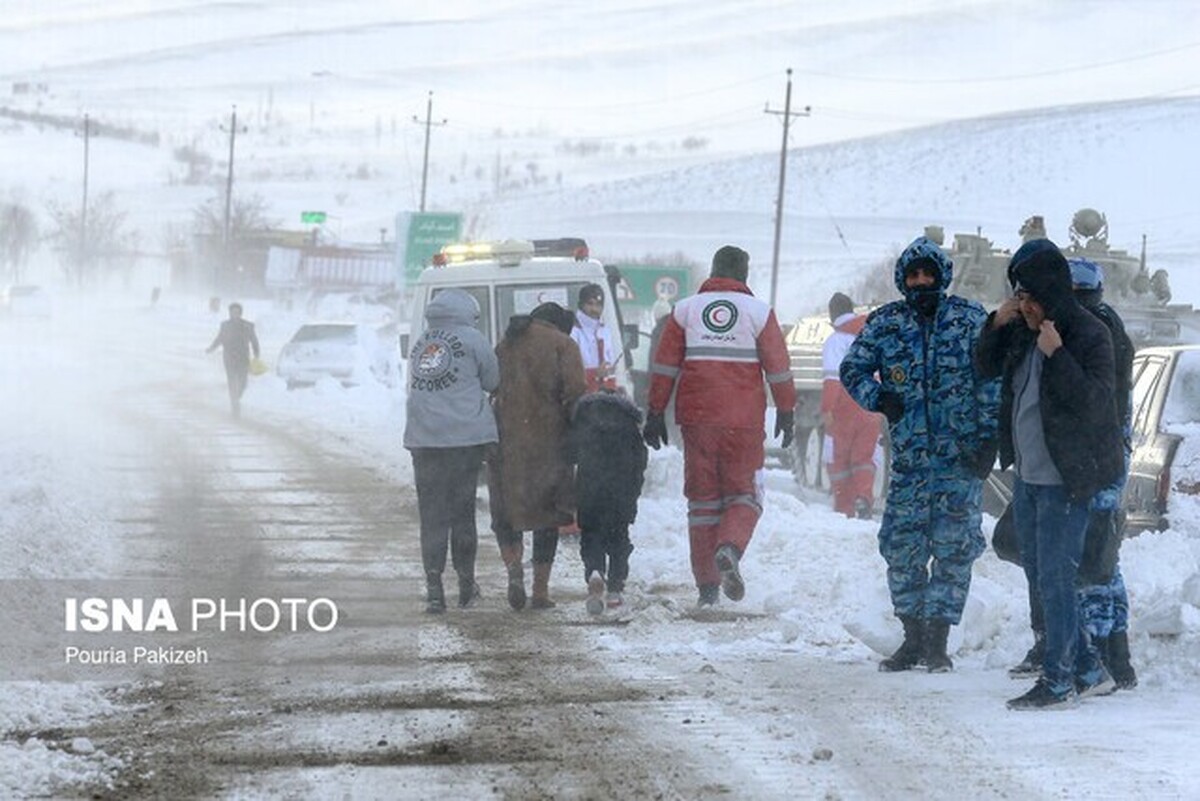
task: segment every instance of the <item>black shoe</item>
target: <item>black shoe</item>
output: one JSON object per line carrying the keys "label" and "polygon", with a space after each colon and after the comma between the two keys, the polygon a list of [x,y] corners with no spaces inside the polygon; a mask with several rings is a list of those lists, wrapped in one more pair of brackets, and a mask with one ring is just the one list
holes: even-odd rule
{"label": "black shoe", "polygon": [[431,572],[427,574],[427,601],[425,611],[431,614],[439,614],[446,612],[446,605],[443,587],[440,573]]}
{"label": "black shoe", "polygon": [[715,557],[716,566],[721,576],[721,587],[727,597],[733,601],[739,601],[743,599],[745,592],[745,586],[739,571],[739,565],[740,557],[734,545],[724,544],[717,549]]}
{"label": "black shoe", "polygon": [[702,585],[698,588],[699,594],[697,606],[701,608],[710,608],[716,606],[719,600],[720,586],[715,585]]}
{"label": "black shoe", "polygon": [[1009,669],[1008,673],[1010,677],[1015,679],[1034,677],[1041,675],[1045,646],[1044,635],[1039,632],[1035,632],[1035,641],[1020,663]]}
{"label": "black shoe", "polygon": [[518,562],[508,567],[507,601],[513,610],[521,610],[526,606],[527,596],[524,584],[524,572],[522,563]]}
{"label": "black shoe", "polygon": [[904,627],[904,639],[901,645],[893,655],[881,661],[878,669],[882,672],[896,672],[910,670],[920,662],[924,649],[924,628],[922,619],[914,617],[903,615],[899,617]]}
{"label": "black shoe", "polygon": [[1072,688],[1061,694],[1053,692],[1045,680],[1040,677],[1032,689],[1019,697],[1009,700],[1006,705],[1008,709],[1020,711],[1035,710],[1048,710],[1075,707],[1078,703],[1078,697],[1076,691]]}

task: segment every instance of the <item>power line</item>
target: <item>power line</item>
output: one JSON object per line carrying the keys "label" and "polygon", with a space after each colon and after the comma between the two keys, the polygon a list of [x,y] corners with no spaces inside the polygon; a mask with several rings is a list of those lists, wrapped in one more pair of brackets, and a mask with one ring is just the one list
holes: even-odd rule
{"label": "power line", "polygon": [[924,85],[971,84],[1010,82],[1082,72],[1146,60],[1189,50],[1200,48],[1200,41],[1178,46],[1122,58],[1065,67],[1023,73],[965,78],[910,78],[855,75],[815,69],[801,69],[796,71],[804,74],[842,80],[869,83]]}
{"label": "power line", "polygon": [[[432,98],[433,92],[429,90],[427,102],[427,111],[424,123],[425,131],[423,168],[422,173],[421,193],[419,211],[424,213],[426,205],[426,193],[431,126],[433,125],[432,118]],[[441,126],[447,125],[447,120],[443,119],[436,125]],[[420,124],[420,119],[413,114],[413,122]]]}
{"label": "power line", "polygon": [[526,105],[507,102],[498,102],[485,96],[477,96],[457,94],[455,98],[474,106],[485,106],[524,111],[548,111],[566,114],[585,111],[592,112],[602,110],[620,111],[650,106],[668,105],[676,101],[707,96],[761,82],[767,78],[772,77],[775,73],[766,73],[741,80],[684,93],[673,93],[663,97],[609,104],[580,104]]}
{"label": "power line", "polygon": [[[609,134],[588,134],[584,135],[556,134],[521,134],[519,138],[526,141],[535,140],[553,141],[567,139],[578,141],[605,141],[638,139],[653,135],[695,131],[699,129],[710,130],[718,130],[746,125],[745,114],[757,106],[745,106],[715,115],[653,128]],[[451,124],[452,128],[486,132],[495,130],[497,126],[486,126],[460,122]]]}
{"label": "power line", "polygon": [[[237,133],[249,131],[247,127],[243,126],[239,129],[237,122],[236,105],[232,105],[231,120],[228,129],[220,125],[222,131],[228,130],[229,136],[229,153],[224,210],[223,229],[223,243],[225,252],[224,257],[228,259],[231,252],[231,233],[232,189],[233,185],[235,142]],[[214,289],[216,289],[218,267],[214,263]]]}
{"label": "power line", "polygon": [[783,127],[774,235],[770,293],[770,306],[775,307],[777,285],[782,222],[788,141],[789,124],[792,117],[809,116],[812,108],[806,105],[802,112],[791,112],[792,69],[788,67],[784,111],[771,110],[769,104],[763,109],[766,114],[781,116],[783,121]]}
{"label": "power line", "polygon": [[80,220],[79,249],[79,280],[82,284],[87,256],[87,227],[88,205],[89,175],[90,139],[94,127],[90,121],[89,114],[84,114],[82,134],[84,146],[83,174],[82,191],[82,202]]}

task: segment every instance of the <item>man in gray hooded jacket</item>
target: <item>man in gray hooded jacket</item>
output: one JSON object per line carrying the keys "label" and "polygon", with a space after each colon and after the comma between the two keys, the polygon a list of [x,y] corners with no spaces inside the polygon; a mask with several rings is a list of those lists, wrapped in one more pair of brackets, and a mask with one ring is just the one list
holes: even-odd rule
{"label": "man in gray hooded jacket", "polygon": [[410,351],[406,426],[403,444],[412,454],[418,501],[422,555],[427,584],[427,612],[442,613],[446,607],[442,579],[448,542],[458,580],[460,608],[470,606],[479,595],[474,577],[477,546],[475,515],[475,491],[486,444],[498,442],[497,424],[487,396],[499,386],[498,360],[483,334],[475,327],[480,314],[478,303],[466,291],[451,288],[439,292],[425,309],[426,327]]}

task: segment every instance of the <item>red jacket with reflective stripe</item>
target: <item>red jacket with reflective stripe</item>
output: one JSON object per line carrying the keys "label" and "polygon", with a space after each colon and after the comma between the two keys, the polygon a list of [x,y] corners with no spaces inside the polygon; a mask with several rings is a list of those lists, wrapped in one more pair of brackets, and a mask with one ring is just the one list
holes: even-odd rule
{"label": "red jacket with reflective stripe", "polygon": [[856,403],[842,385],[839,371],[840,365],[854,339],[863,330],[867,316],[848,313],[838,318],[843,323],[834,325],[834,332],[825,342],[823,348],[823,381],[820,412],[833,414],[836,426],[869,425],[874,416]]}
{"label": "red jacket with reflective stripe", "polygon": [[675,420],[682,425],[713,425],[737,428],[763,429],[766,405],[764,375],[778,409],[793,410],[796,396],[786,345],[772,308],[752,295],[746,284],[729,278],[708,278],[695,295],[678,302],[664,328],[651,365],[652,378],[649,397],[650,413],[663,413],[677,381]]}

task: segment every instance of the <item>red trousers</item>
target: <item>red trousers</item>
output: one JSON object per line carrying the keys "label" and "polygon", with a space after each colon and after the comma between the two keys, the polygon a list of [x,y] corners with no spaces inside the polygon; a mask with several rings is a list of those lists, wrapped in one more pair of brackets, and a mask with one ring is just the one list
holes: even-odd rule
{"label": "red trousers", "polygon": [[834,499],[834,510],[851,517],[855,515],[854,505],[856,498],[864,498],[873,509],[873,490],[875,475],[874,455],[880,432],[877,415],[864,414],[851,417],[835,416],[827,435],[832,439],[833,461],[828,464],[827,468]]}
{"label": "red trousers", "polygon": [[688,500],[688,514],[691,564],[697,586],[720,584],[720,575],[715,564],[715,553],[720,544],[733,544],[741,555],[745,552],[762,509],[762,471],[764,460],[764,431],[759,429],[691,425],[682,427],[685,464],[685,495]]}

